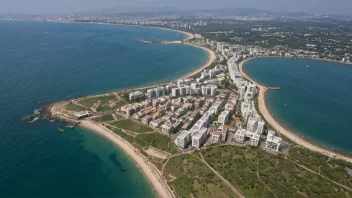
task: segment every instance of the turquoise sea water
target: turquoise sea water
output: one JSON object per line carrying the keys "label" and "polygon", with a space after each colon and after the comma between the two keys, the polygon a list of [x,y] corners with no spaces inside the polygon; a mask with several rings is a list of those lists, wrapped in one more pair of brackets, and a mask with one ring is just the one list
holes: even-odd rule
{"label": "turquoise sea water", "polygon": [[304,59],[264,58],[258,58],[245,63],[244,70],[248,75],[259,83],[275,87],[281,87],[280,91],[267,91],[267,104],[269,109],[277,120],[285,126],[300,136],[319,145],[347,155],[352,156],[352,132],[351,128],[352,124],[352,105],[351,101],[352,95],[352,67],[341,64]]}
{"label": "turquoise sea water", "polygon": [[33,110],[47,104],[63,100],[86,95],[101,93],[172,80],[193,70],[206,62],[208,57],[206,52],[198,48],[182,45],[142,44],[134,41],[138,39],[157,40],[177,40],[185,38],[185,35],[176,32],[151,28],[123,26],[88,24],[69,24],[38,22],[0,21],[0,187],[0,197],[127,197],[155,197],[152,187],[138,168],[124,152],[117,148],[108,141],[92,132],[80,128],[61,133],[56,129],[65,126],[65,123],[56,122],[52,123],[42,120],[30,124],[21,122],[22,117],[31,114]]}

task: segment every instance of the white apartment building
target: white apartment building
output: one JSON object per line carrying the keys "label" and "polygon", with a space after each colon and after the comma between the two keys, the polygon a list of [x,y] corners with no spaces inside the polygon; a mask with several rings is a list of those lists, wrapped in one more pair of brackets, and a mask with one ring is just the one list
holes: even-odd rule
{"label": "white apartment building", "polygon": [[180,88],[172,88],[172,97],[176,97],[180,95]]}
{"label": "white apartment building", "polygon": [[221,141],[224,142],[226,141],[227,135],[229,128],[229,126],[227,125],[221,125],[218,129],[219,132],[221,132]]}
{"label": "white apartment building", "polygon": [[228,121],[230,117],[230,111],[226,110],[224,111],[219,115],[218,119],[218,123],[220,123],[224,125],[227,124]]}
{"label": "white apartment building", "polygon": [[150,99],[156,97],[156,91],[153,89],[148,89],[147,92],[147,97]]}
{"label": "white apartment building", "polygon": [[270,150],[274,150],[278,152],[279,150],[282,139],[281,137],[275,136],[275,132],[271,131],[268,131],[267,139],[266,140],[266,144],[265,148]]}
{"label": "white apartment building", "polygon": [[163,118],[159,118],[159,119],[154,120],[149,123],[149,125],[153,128],[157,128],[161,126],[165,121]]}
{"label": "white apartment building", "polygon": [[144,93],[141,91],[134,91],[136,92],[131,92],[129,95],[129,100],[132,101],[137,99],[142,98],[144,97]]}
{"label": "white apartment building", "polygon": [[246,133],[246,137],[247,137],[251,138],[249,140],[249,144],[250,146],[254,146],[255,147],[259,145],[260,139],[260,135],[259,135],[255,133],[248,132]]}
{"label": "white apartment building", "polygon": [[165,134],[168,135],[173,132],[174,128],[172,123],[169,121],[161,125],[162,134],[163,133]]}
{"label": "white apartment building", "polygon": [[190,131],[184,130],[177,136],[177,137],[174,142],[175,142],[175,144],[181,148],[183,148],[183,149],[187,147],[191,141],[191,135]]}
{"label": "white apartment building", "polygon": [[211,134],[211,143],[216,143],[220,142],[221,138],[221,135],[222,133],[218,131],[213,131]]}
{"label": "white apartment building", "polygon": [[264,130],[265,122],[264,121],[260,119],[258,122],[256,133],[259,135],[262,135]]}
{"label": "white apartment building", "polygon": [[238,129],[233,137],[236,142],[240,143],[244,143],[246,136],[247,131],[244,129]]}
{"label": "white apartment building", "polygon": [[193,134],[192,139],[192,147],[200,148],[205,142],[207,134],[207,128],[204,127],[202,128],[198,131]]}

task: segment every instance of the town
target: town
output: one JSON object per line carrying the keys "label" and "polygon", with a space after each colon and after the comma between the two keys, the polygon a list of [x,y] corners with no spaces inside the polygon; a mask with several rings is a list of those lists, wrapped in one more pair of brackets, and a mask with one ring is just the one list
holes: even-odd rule
{"label": "town", "polygon": [[[183,15],[114,16],[92,15],[69,16],[7,16],[5,20],[17,20],[21,19],[62,22],[78,22],[140,25],[173,29],[192,33],[194,37],[169,44],[189,44],[205,48],[215,53],[216,60],[199,72],[171,82],[98,95],[78,98],[53,104],[48,107],[52,117],[74,123],[66,128],[73,128],[80,123],[87,123],[92,128],[96,127],[113,136],[132,149],[132,155],[139,156],[161,185],[178,197],[234,197],[301,197],[347,197],[352,190],[352,166],[345,161],[302,147],[276,131],[262,116],[258,106],[259,87],[242,75],[240,65],[249,58],[275,56],[298,58],[309,58],[350,64],[350,38],[342,42],[336,39],[315,39],[315,34],[294,36],[282,30],[286,25],[262,27],[253,24],[280,20],[271,16],[238,16],[234,18],[225,15],[217,16],[202,15],[188,20],[182,20]],[[296,16],[294,20],[307,21],[324,20],[325,16]],[[323,31],[332,31],[331,36],[351,38],[349,31],[338,34],[334,28]],[[293,38],[302,41],[302,36],[305,44],[293,45],[285,43]],[[233,18],[237,27],[246,26],[246,29],[231,30],[234,24],[226,23]],[[254,36],[267,37],[267,40],[249,39]],[[158,41],[152,42],[140,40],[151,45],[164,42]],[[280,87],[272,87],[273,91],[280,91]],[[277,44],[278,39],[285,44]],[[321,43],[325,43],[321,52]],[[269,37],[276,37],[275,42]],[[59,129],[61,133],[67,129]]]}
{"label": "town", "polygon": [[42,21],[72,23],[77,22],[115,24],[136,25],[166,28],[185,31],[195,34],[199,34],[209,39],[236,45],[248,46],[254,49],[249,55],[256,56],[277,56],[288,57],[311,58],[347,63],[351,63],[352,57],[352,36],[351,32],[352,20],[348,18],[340,16],[298,13],[287,14],[267,12],[255,10],[240,9],[226,12],[214,11],[203,11],[172,13],[140,13],[136,15],[130,14],[94,14],[90,13],[82,14],[42,15],[8,15],[0,16],[0,19],[7,20],[21,20]]}
{"label": "town", "polygon": [[[86,120],[113,133],[124,142],[132,146],[134,150],[154,172],[160,183],[179,197],[188,196],[192,194],[202,196],[204,192],[209,192],[213,196],[234,196],[242,197],[254,193],[255,197],[262,196],[266,197],[281,193],[288,196],[293,189],[311,196],[319,196],[323,194],[312,190],[313,186],[318,183],[330,189],[332,184],[328,182],[334,181],[334,187],[337,191],[329,190],[329,195],[341,196],[351,190],[351,182],[350,165],[341,160],[335,159],[300,147],[280,135],[268,124],[260,114],[257,103],[258,87],[247,79],[241,74],[239,66],[247,59],[255,55],[260,57],[261,53],[258,49],[251,46],[232,44],[210,40],[198,34],[194,39],[186,40],[181,42],[205,47],[212,50],[216,55],[216,59],[212,64],[196,74],[167,83],[117,92],[74,99],[54,104],[51,108],[51,113],[57,118],[76,123]],[[179,190],[187,186],[192,186],[193,182],[200,182],[204,187],[192,187],[185,190]],[[295,186],[288,185],[292,179],[300,180]],[[284,189],[277,186],[277,181],[290,187]],[[288,173],[289,180],[283,179],[281,171]],[[266,183],[262,182],[259,173],[266,176]],[[248,187],[248,183],[254,183],[259,187]],[[191,167],[205,171],[200,174]],[[183,167],[182,172],[176,171],[177,167]],[[273,192],[265,190],[269,185]],[[185,182],[182,174],[188,175]],[[331,166],[341,167],[337,169],[331,169]]]}

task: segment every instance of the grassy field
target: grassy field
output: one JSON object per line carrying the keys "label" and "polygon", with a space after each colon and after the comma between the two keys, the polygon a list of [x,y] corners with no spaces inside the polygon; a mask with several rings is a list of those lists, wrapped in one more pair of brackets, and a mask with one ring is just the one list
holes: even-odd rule
{"label": "grassy field", "polygon": [[127,103],[121,100],[118,101],[117,101],[115,106],[111,107],[110,108],[109,102],[108,102],[104,104],[100,103],[102,104],[97,108],[97,112],[102,112],[109,111],[113,109],[115,109]]}
{"label": "grassy field", "polygon": [[115,129],[108,127],[106,128],[108,128],[118,135],[125,139],[127,141],[131,143],[135,142],[134,141],[134,137],[125,133],[119,129]]}
{"label": "grassy field", "polygon": [[152,131],[154,130],[149,127],[144,125],[130,119],[124,119],[126,120],[121,120],[116,122],[111,125],[113,125],[119,128],[128,130],[134,132],[139,133],[143,133]]}
{"label": "grassy field", "polygon": [[66,110],[73,111],[82,111],[86,110],[86,109],[78,105],[71,103],[70,103],[66,105],[65,108]]}
{"label": "grassy field", "polygon": [[155,133],[141,134],[137,136],[136,135],[135,141],[137,144],[142,146],[143,147],[151,146],[162,150],[173,154],[179,152],[179,150],[175,144],[174,143],[169,137],[162,135],[156,132]]}
{"label": "grassy field", "polygon": [[246,197],[334,197],[338,198],[343,197],[348,197],[352,196],[351,192],[347,192],[334,184],[322,178],[299,167],[290,160],[279,156],[273,155],[262,150],[243,147],[226,146],[224,147],[216,147],[208,148],[202,151],[204,157],[206,161],[232,184],[243,192]]}
{"label": "grassy field", "polygon": [[288,158],[315,171],[319,173],[319,168],[321,174],[333,180],[352,188],[352,184],[351,179],[348,175],[346,168],[347,167],[352,169],[352,164],[341,160],[334,159],[330,159],[326,156],[316,152],[313,152],[307,149],[299,147],[293,147],[290,151]]}
{"label": "grassy field", "polygon": [[113,114],[107,114],[109,115],[105,115],[97,119],[98,122],[106,122],[115,120],[113,116],[111,115]]}
{"label": "grassy field", "polygon": [[81,100],[79,103],[87,107],[92,107],[96,102],[100,101],[101,106],[102,105],[107,104],[109,104],[109,101],[116,101],[118,100],[115,95],[107,95],[105,96],[91,97]]}
{"label": "grassy field", "polygon": [[148,146],[151,146],[156,148],[173,154],[178,152],[179,151],[176,145],[172,142],[170,138],[156,132],[154,133],[144,134],[136,135],[138,136],[134,137],[131,135],[125,133],[119,129],[115,129],[111,127],[106,127],[108,128],[118,135],[119,135],[127,141],[141,149]]}
{"label": "grassy field", "polygon": [[[125,104],[126,104],[126,102],[118,99],[115,95],[111,94],[102,96],[93,97],[95,96],[87,98],[80,101],[79,102],[79,103],[88,108],[93,107],[94,104],[99,102],[100,105],[96,108],[97,112],[103,112],[112,110]],[[116,105],[110,106],[110,102],[116,103],[114,104]]]}
{"label": "grassy field", "polygon": [[118,120],[126,119],[126,118],[120,115],[116,114],[114,114],[115,118]]}
{"label": "grassy field", "polygon": [[[204,163],[192,155],[188,154],[183,154],[170,159],[166,165],[164,170],[164,174],[165,178],[169,178],[169,184],[175,191],[178,197],[190,197],[215,198],[230,197],[234,197],[233,193]],[[177,179],[170,179],[174,177]],[[172,175],[171,177],[168,175]]]}

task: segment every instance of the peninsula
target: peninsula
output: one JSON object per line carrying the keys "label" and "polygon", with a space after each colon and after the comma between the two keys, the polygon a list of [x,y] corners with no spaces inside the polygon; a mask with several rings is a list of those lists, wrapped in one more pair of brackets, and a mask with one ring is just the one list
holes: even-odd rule
{"label": "peninsula", "polygon": [[[99,23],[137,25],[168,29],[179,32],[190,31],[196,34],[186,32],[188,38],[181,41],[160,41],[165,44],[185,44],[203,48],[210,54],[208,62],[197,70],[172,82],[165,83],[100,95],[84,97],[49,105],[46,110],[50,117],[75,123],[98,132],[117,144],[135,160],[160,197],[173,197],[196,196],[200,197],[206,193],[215,196],[234,196],[240,197],[279,196],[291,197],[294,191],[294,196],[347,197],[351,196],[351,181],[352,171],[351,158],[324,149],[303,140],[283,127],[272,117],[265,104],[265,92],[268,88],[253,81],[243,71],[244,62],[252,57],[275,57],[306,58],[350,64],[349,44],[337,37],[333,40],[317,38],[320,32],[326,30],[318,27],[314,33],[302,35],[298,32],[295,38],[292,33],[271,31],[279,30],[294,31],[290,26],[273,27],[258,20],[266,28],[257,28],[257,18],[251,18],[254,22],[244,23],[242,32],[230,31],[228,25],[223,25],[221,20],[226,20],[227,16],[211,24],[197,19],[196,23],[184,22],[161,22],[151,19],[146,21],[103,18],[99,18]],[[67,22],[91,23],[95,21],[68,18]],[[325,35],[349,35],[345,33],[324,32]],[[290,181],[298,181],[295,186],[289,185]],[[287,188],[277,188],[277,182]],[[141,40],[137,42],[148,43],[152,41]],[[259,175],[265,175],[265,182]],[[303,26],[304,30],[313,28]],[[260,37],[270,38],[265,41]],[[293,44],[292,39],[299,42]],[[217,31],[220,26],[223,31]],[[7,20],[13,19],[10,15]],[[33,19],[42,19],[37,16]],[[186,168],[179,170],[181,166]]]}
{"label": "peninsula", "polygon": [[[309,196],[316,192],[309,191],[315,184],[331,185],[338,189],[337,194],[351,193],[352,184],[348,177],[348,170],[352,167],[350,158],[334,153],[328,152],[323,149],[304,141],[280,126],[271,116],[265,105],[265,92],[268,88],[256,83],[243,72],[243,64],[249,60],[246,55],[235,54],[230,57],[224,51],[226,43],[213,41],[203,38],[183,40],[182,43],[202,48],[209,53],[208,62],[197,70],[171,82],[105,94],[74,99],[53,104],[46,108],[51,117],[72,122],[95,131],[112,141],[127,153],[137,164],[153,186],[159,197],[181,197],[193,194],[201,197],[205,191],[213,195],[245,197],[253,192],[257,197],[267,193],[271,196],[281,194],[290,195],[281,188],[266,192],[265,186],[275,189],[275,181],[285,182],[282,178],[281,171],[289,172],[289,179],[299,178],[301,174],[305,175],[302,182],[295,186],[291,186],[289,191],[305,192]],[[243,171],[248,175],[255,174],[268,174],[269,169],[279,169],[278,173],[270,176],[264,185],[259,176],[248,176],[242,184],[239,174]],[[229,159],[227,154],[244,156],[245,161],[252,169],[241,170],[240,162]],[[276,163],[287,164],[281,167],[274,167],[264,163],[261,171],[258,166],[261,160]],[[259,187],[255,189],[246,187],[246,181],[256,183]],[[229,162],[236,167],[236,171],[232,172],[224,165]],[[249,47],[245,46],[235,46],[243,52],[247,51]],[[330,169],[331,164],[346,169]],[[187,186],[194,186],[185,191],[181,190]],[[259,109],[255,102],[258,95]],[[187,168],[178,171],[178,167],[182,166]],[[220,161],[216,160],[218,156],[222,156]],[[256,156],[253,162],[250,156]],[[294,170],[289,170],[293,164]]]}
{"label": "peninsula", "polygon": [[[76,15],[3,15],[0,19],[46,21],[70,23],[93,23],[117,25],[133,25],[165,29],[188,35],[188,39],[176,41],[157,41],[162,44],[184,44],[202,48],[209,53],[208,62],[195,71],[173,81],[115,92],[72,99],[49,105],[44,108],[44,115],[49,118],[63,120],[74,123],[66,128],[80,126],[90,129],[105,137],[125,151],[135,162],[152,185],[158,197],[335,197],[352,197],[352,158],[327,150],[302,139],[275,120],[268,108],[265,99],[267,90],[283,91],[278,87],[267,87],[256,82],[243,71],[246,62],[254,58],[265,57],[303,58],[340,63],[350,65],[352,58],[352,37],[351,30],[352,20],[338,17],[297,13],[291,14],[276,13],[243,14],[237,15],[231,11],[223,10],[219,12],[174,13],[123,15],[97,14],[91,13]],[[154,43],[148,40],[136,40],[142,43]],[[69,134],[69,130],[59,130]],[[26,117],[31,120],[38,117]]]}

